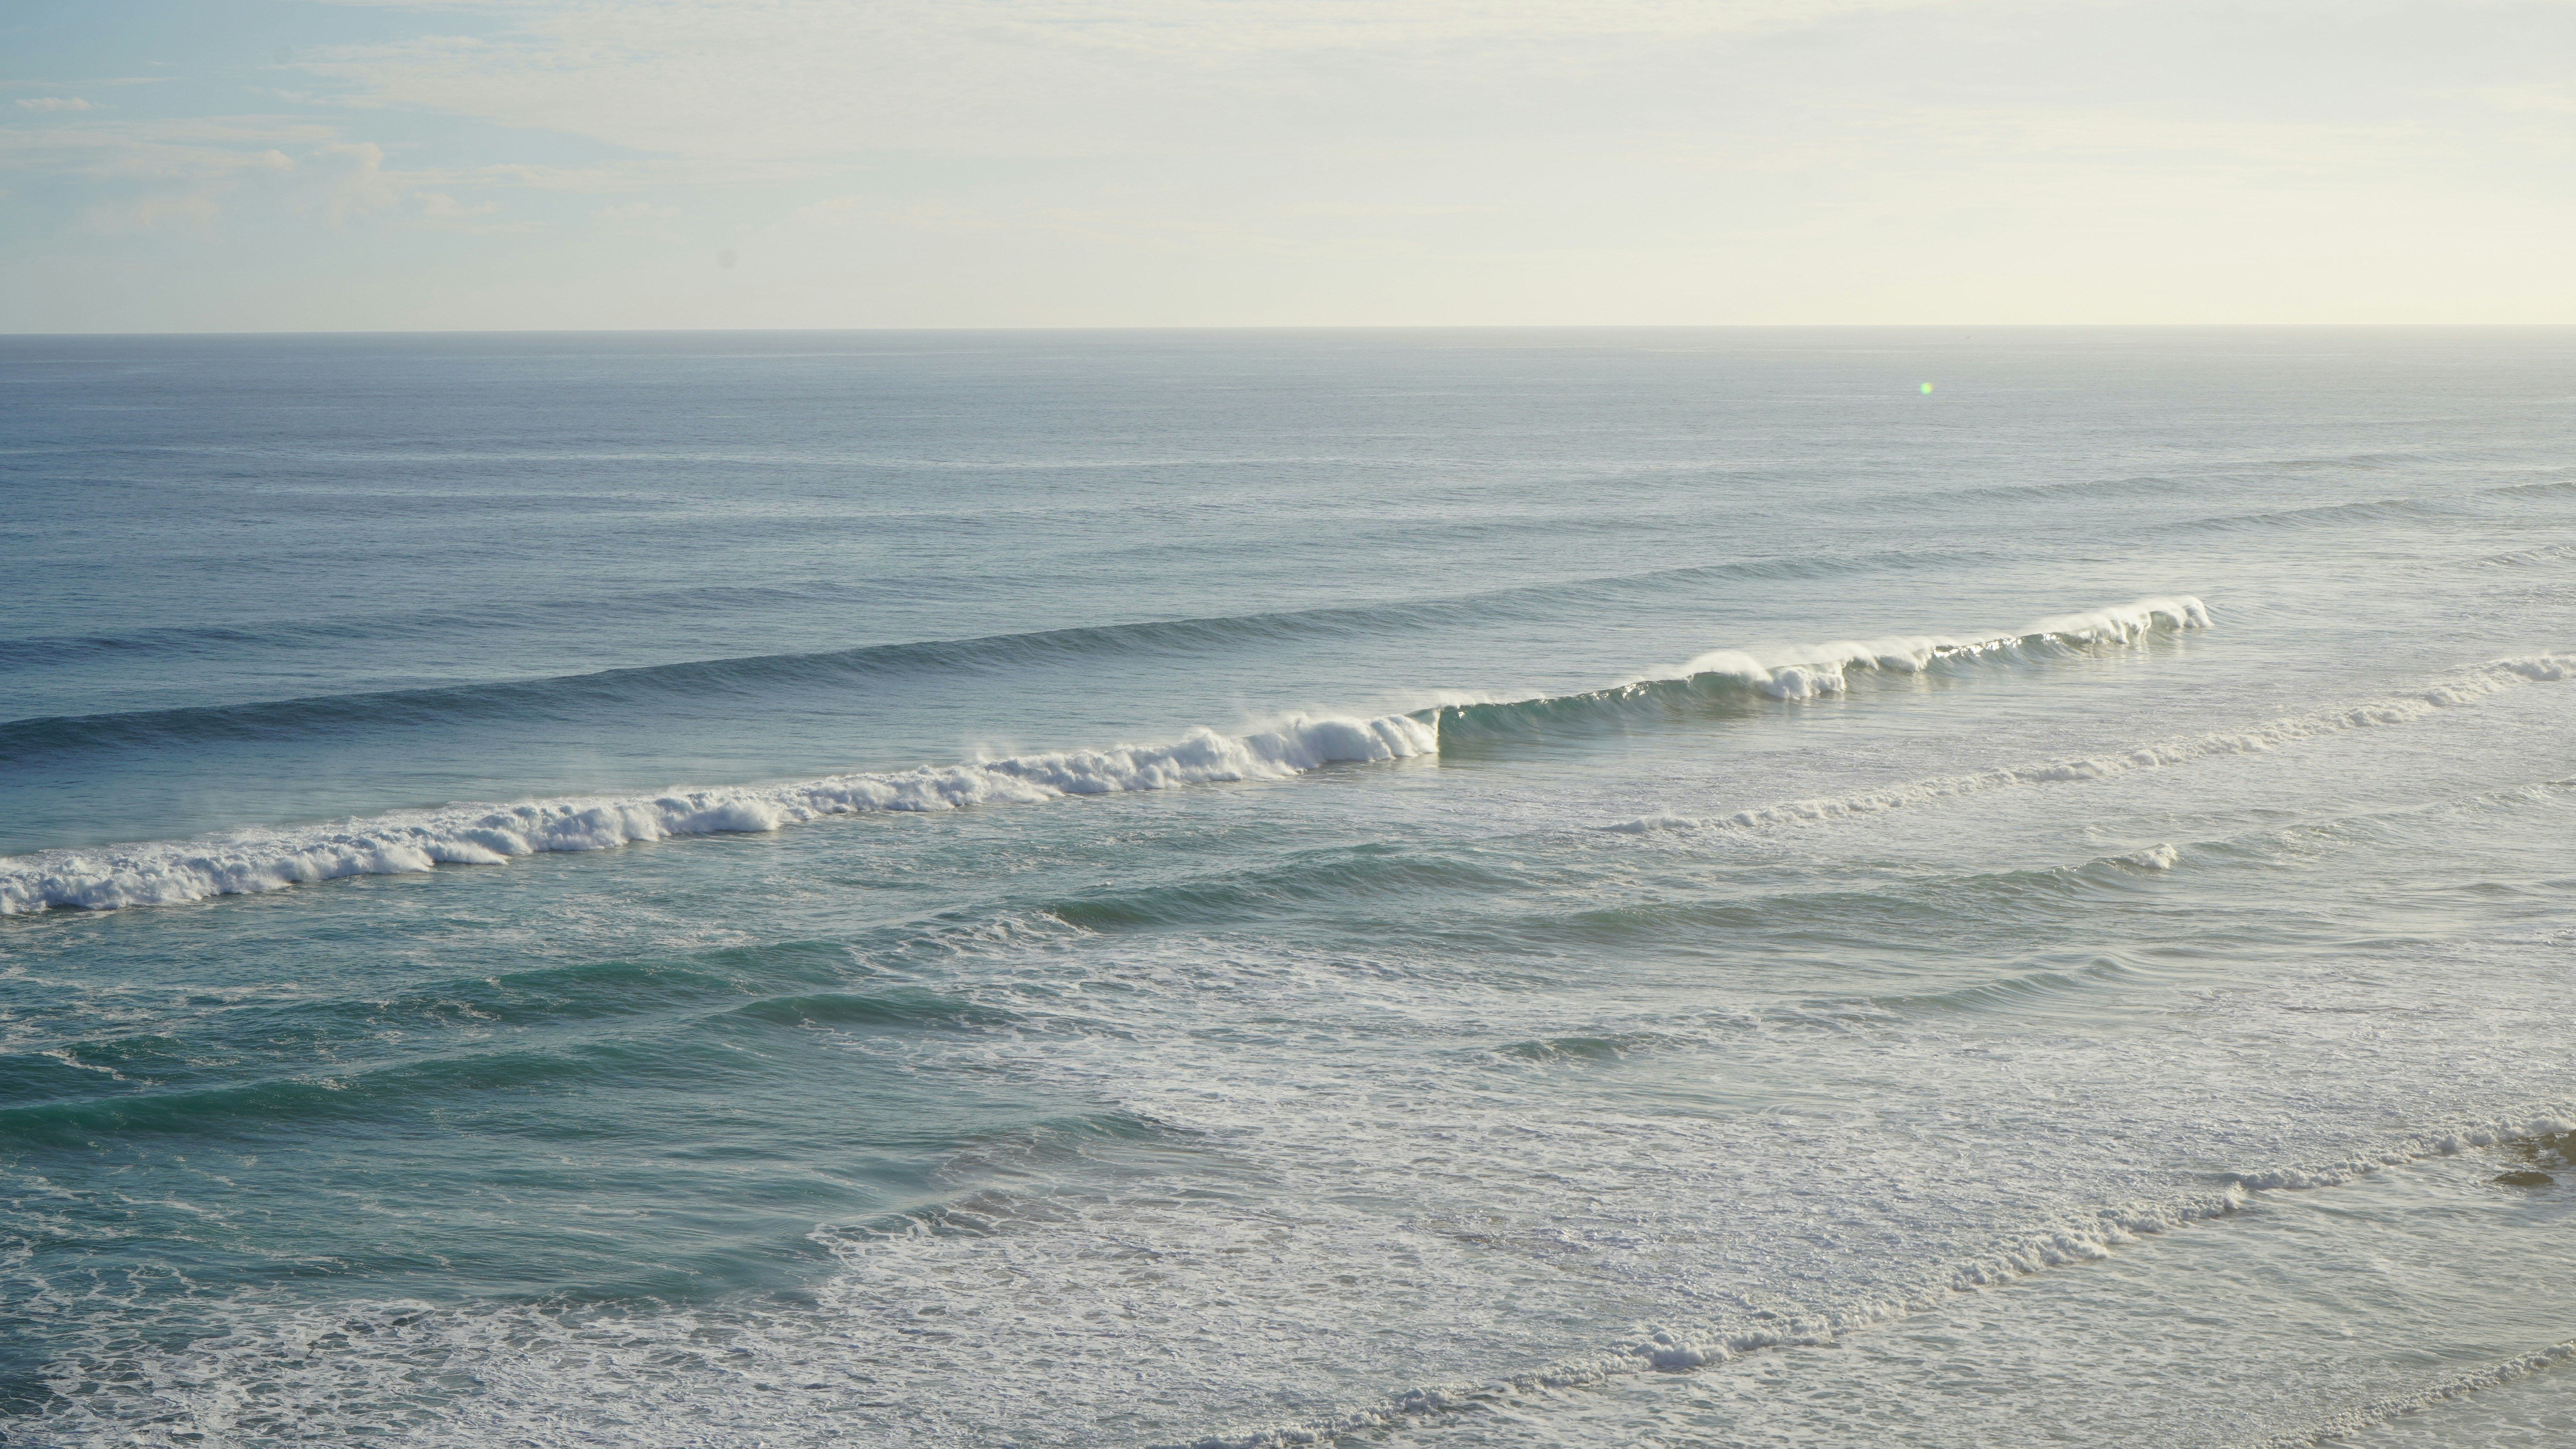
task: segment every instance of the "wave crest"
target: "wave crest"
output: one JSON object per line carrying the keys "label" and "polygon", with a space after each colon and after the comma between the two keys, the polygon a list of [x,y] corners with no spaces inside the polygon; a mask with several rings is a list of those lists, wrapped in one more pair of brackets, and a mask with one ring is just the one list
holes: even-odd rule
{"label": "wave crest", "polygon": [[370,820],[111,849],[48,851],[12,859],[0,868],[0,915],[64,907],[103,908],[188,901],[355,875],[421,872],[442,864],[493,864],[538,852],[596,850],[677,836],[767,831],[832,815],[932,811],[1158,789],[1201,783],[1287,778],[1329,763],[1383,761],[1437,754],[1437,731],[1409,715],[1371,719],[1297,718],[1269,731],[1234,737],[1199,728],[1169,743],[1019,756],[891,773],[842,775],[786,784],[676,791],[654,796],[561,799],[394,814]]}
{"label": "wave crest", "polygon": [[2151,637],[2212,626],[2212,615],[2197,596],[2145,598],[2122,606],[2049,617],[2016,632],[1967,639],[1929,635],[1834,641],[1779,650],[1719,649],[1607,689],[1515,701],[1444,705],[1433,714],[1445,741],[1528,738],[1611,727],[1639,718],[1669,716],[1730,701],[1808,701],[1844,694],[1860,673],[1919,674],[1938,667],[1993,661],[2032,663],[2143,643]]}

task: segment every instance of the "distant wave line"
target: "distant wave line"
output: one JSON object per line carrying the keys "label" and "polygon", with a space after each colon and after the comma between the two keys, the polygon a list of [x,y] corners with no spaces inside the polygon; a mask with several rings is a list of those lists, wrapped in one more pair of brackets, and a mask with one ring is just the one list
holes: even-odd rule
{"label": "distant wave line", "polygon": [[[1605,590],[1643,591],[1706,580],[1809,578],[1966,556],[1910,551],[1857,556],[1751,559],[1470,592],[1439,598],[1134,622],[630,666],[576,674],[81,715],[28,716],[0,723],[0,758],[193,738],[272,737],[280,731],[402,718],[467,718],[548,714],[707,688],[766,686],[827,678],[888,675],[931,669],[1009,669],[1088,655],[1207,652],[1245,644],[1396,632],[1428,624],[1471,623],[1493,618],[1496,606],[1597,600]],[[261,648],[282,637],[361,643],[378,637],[419,637],[455,626],[484,627],[488,621],[468,614],[427,614],[379,625],[349,620],[291,621],[0,641],[0,668],[24,668],[81,652],[179,656]],[[488,627],[519,627],[523,620],[498,614]],[[792,600],[800,590],[767,590]]]}

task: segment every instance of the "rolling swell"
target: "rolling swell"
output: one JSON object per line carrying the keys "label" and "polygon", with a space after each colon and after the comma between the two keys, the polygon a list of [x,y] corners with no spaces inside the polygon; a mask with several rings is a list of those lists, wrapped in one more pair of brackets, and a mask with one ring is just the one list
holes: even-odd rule
{"label": "rolling swell", "polygon": [[[19,1143],[58,1149],[75,1148],[102,1135],[166,1134],[194,1139],[218,1132],[257,1134],[280,1127],[379,1118],[389,1112],[408,1111],[424,1100],[446,1101],[477,1092],[552,1087],[616,1073],[624,1064],[594,1045],[568,1052],[557,1049],[508,1050],[417,1060],[338,1078],[311,1076],[268,1079],[174,1091],[129,1093],[85,1100],[55,1101],[0,1108],[0,1130]],[[691,1066],[708,1076],[731,1066],[719,1054],[705,1053]]]}
{"label": "rolling swell", "polygon": [[2369,522],[2402,522],[2456,515],[2458,508],[2445,502],[2415,497],[2393,497],[2384,499],[2320,505],[2247,514],[2219,515],[2165,526],[2179,531],[2248,531],[2281,528],[2328,528]]}
{"label": "rolling swell", "polygon": [[0,669],[28,667],[94,655],[138,660],[198,657],[258,649],[290,654],[317,647],[506,633],[593,618],[606,608],[621,617],[656,616],[687,620],[712,612],[766,607],[807,609],[840,602],[881,602],[902,592],[889,584],[815,580],[794,584],[731,584],[515,601],[471,610],[404,610],[357,616],[332,616],[130,628],[119,632],[22,636],[0,641]]}
{"label": "rolling swell", "polygon": [[[1775,966],[1830,960],[1834,979],[1863,979],[1893,959],[1914,979],[1925,942],[1974,940],[2022,959],[2035,949],[2033,932],[2097,921],[2106,903],[2140,899],[2183,860],[2182,848],[2168,843],[2058,866],[1969,873],[1913,874],[1810,888],[1711,891],[1660,883],[1647,886],[1579,858],[1543,861],[1491,851],[1426,851],[1373,843],[1294,855],[1049,902],[1044,913],[1076,929],[1102,934],[1169,927],[1222,929],[1328,911],[1375,942],[1406,945],[1439,971],[1470,958],[1488,981],[1533,964],[1644,951],[1690,959],[1750,947]],[[2074,970],[2111,960],[2106,948],[2085,948]]]}
{"label": "rolling swell", "polygon": [[[946,671],[1000,672],[1101,657],[1202,653],[1323,638],[1351,638],[1488,622],[1498,613],[1538,618],[1567,603],[1593,603],[1624,594],[1647,597],[1699,583],[1807,579],[1939,562],[1972,561],[1985,555],[1906,552],[1850,556],[1784,556],[1509,587],[1420,600],[1137,622],[633,666],[559,676],[87,715],[32,716],[0,723],[0,761],[90,749],[242,739],[400,723],[575,718],[606,708],[644,708],[714,692],[850,683]],[[376,642],[526,626],[519,614],[415,613],[370,620],[336,619],[138,629],[123,633],[0,639],[0,669],[33,667],[90,654],[146,660]],[[616,596],[605,607],[677,612],[717,590],[690,590],[680,595]],[[793,604],[806,590],[759,590]],[[597,612],[603,600],[580,600],[584,612]]]}
{"label": "rolling swell", "polygon": [[[48,1053],[0,1055],[0,1082],[19,1076],[23,1099],[0,1104],[0,1131],[21,1144],[71,1148],[101,1134],[246,1132],[335,1120],[400,1119],[424,1107],[454,1109],[483,1093],[549,1091],[592,1085],[694,1084],[754,1078],[766,1069],[720,1040],[730,1029],[821,1029],[921,1033],[1011,1025],[1019,1018],[1004,1010],[899,981],[875,987],[762,996],[717,1010],[684,999],[628,1012],[642,1023],[601,1032],[605,1010],[566,1011],[546,1020],[499,1024],[495,1035],[425,1037],[432,1049],[353,1060],[352,1049],[378,1045],[363,1034],[316,1035],[307,1053],[271,1038],[247,1080],[202,1064],[207,1054],[244,1055],[242,1032],[186,1040],[164,1036],[75,1043]],[[76,1057],[92,1064],[109,1057],[141,1069],[70,1093],[27,1072],[36,1063],[69,1062]],[[345,1016],[351,1003],[335,1003],[325,1010]]]}
{"label": "rolling swell", "polygon": [[[107,1024],[80,1012],[38,1035],[24,1014],[14,1024],[21,1038],[0,1054],[0,1109],[51,1101],[228,1085],[246,1061],[273,1075],[292,1075],[325,1063],[336,1076],[398,1064],[424,1040],[440,1051],[454,1043],[545,1031],[557,1037],[627,1031],[643,1020],[688,1021],[726,1017],[806,1019],[912,1026],[978,1023],[999,1017],[989,1009],[948,1001],[901,982],[881,983],[847,946],[829,942],[785,942],[759,947],[730,947],[673,960],[611,959],[484,975],[446,976],[360,994],[222,1004],[217,997],[205,1015],[154,1018],[152,1030],[105,1036]],[[872,987],[866,998],[852,996],[854,980]]]}
{"label": "rolling swell", "polygon": [[1356,846],[1306,852],[1277,864],[1232,870],[1135,889],[1097,892],[1049,904],[1045,913],[1069,925],[1095,933],[1173,925],[1203,926],[1253,920],[1287,911],[1336,906],[1348,911],[1378,900],[1414,901],[1426,893],[1452,893],[1480,899],[1530,888],[1530,873],[1479,861],[1405,852],[1380,842]]}
{"label": "rolling swell", "polygon": [[469,723],[494,719],[572,721],[609,709],[642,709],[716,695],[767,690],[785,686],[846,684],[922,672],[996,672],[1058,662],[1092,653],[1203,650],[1278,638],[1296,632],[1280,615],[1078,629],[865,647],[841,651],[740,657],[622,668],[569,676],[97,715],[32,718],[0,724],[0,760],[25,760],[97,750],[250,740],[418,723]]}

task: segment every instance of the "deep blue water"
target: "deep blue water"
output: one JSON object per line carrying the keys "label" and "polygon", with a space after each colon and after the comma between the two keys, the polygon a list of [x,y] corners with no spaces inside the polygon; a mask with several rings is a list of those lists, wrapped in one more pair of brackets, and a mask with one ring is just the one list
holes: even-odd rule
{"label": "deep blue water", "polygon": [[2576,1428],[2557,1278],[2571,1266],[2576,799],[2576,333],[2560,331],[1650,331],[0,339],[0,1316],[0,1434],[29,1443],[1168,1444],[1341,1432],[1354,1442],[1553,1443],[2547,1443]]}

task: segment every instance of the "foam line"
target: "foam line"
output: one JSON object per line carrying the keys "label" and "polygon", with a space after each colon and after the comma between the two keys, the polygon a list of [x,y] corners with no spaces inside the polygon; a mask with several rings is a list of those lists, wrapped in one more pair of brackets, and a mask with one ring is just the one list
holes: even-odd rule
{"label": "foam line", "polygon": [[2420,691],[2313,713],[2282,717],[2243,730],[2215,732],[2151,743],[2124,752],[1920,780],[1840,797],[1803,799],[1744,809],[1720,817],[1689,817],[1663,812],[1603,827],[1626,834],[1678,829],[1751,829],[1868,815],[2001,789],[2098,780],[2216,757],[2261,753],[2302,741],[2359,729],[2404,724],[2529,683],[2563,681],[2576,676],[2576,656],[2551,654],[2498,660],[2460,672]]}
{"label": "foam line", "polygon": [[2576,1340],[2567,1340],[2405,1393],[2339,1412],[2307,1428],[2243,1444],[2238,1449],[2305,1449],[2322,1441],[2350,1435],[2432,1406],[2521,1379],[2576,1357]]}
{"label": "foam line", "polygon": [[1286,778],[1332,762],[1382,761],[1435,754],[1439,743],[1432,727],[1407,715],[1370,719],[1296,719],[1275,730],[1233,738],[1200,728],[1171,743],[1024,756],[891,773],[842,775],[788,784],[687,790],[652,796],[559,799],[392,814],[369,820],[96,850],[51,850],[0,861],[0,915],[63,907],[103,908],[188,901],[354,875],[421,872],[442,864],[494,864],[543,851],[588,851],[682,835],[766,831],[827,816],[892,811],[921,812],[1166,788],[1196,783]]}
{"label": "foam line", "polygon": [[[1634,1338],[1510,1377],[1410,1390],[1328,1419],[1272,1425],[1190,1441],[1186,1449],[1272,1449],[1309,1445],[1555,1390],[1596,1386],[1623,1375],[1694,1370],[1774,1348],[1836,1346],[1849,1335],[1940,1307],[1954,1293],[1984,1291],[2052,1268],[2099,1261],[2139,1239],[2236,1214],[2259,1192],[2298,1191],[2341,1185],[2386,1168],[2459,1153],[2474,1147],[2553,1138],[2576,1129],[2576,1109],[2561,1104],[2520,1116],[2459,1125],[2373,1147],[2332,1163],[2290,1166],[2234,1175],[2214,1188],[2183,1193],[2167,1199],[2076,1212],[1888,1290],[1881,1296],[1800,1318],[1784,1318],[1756,1327],[1711,1325],[1647,1329]],[[2549,1366],[2576,1351],[2576,1345],[2558,1345],[2419,1392],[2352,1411],[2354,1428]],[[2343,1430],[2342,1415],[2323,1426],[2246,1449],[2290,1449]]]}

